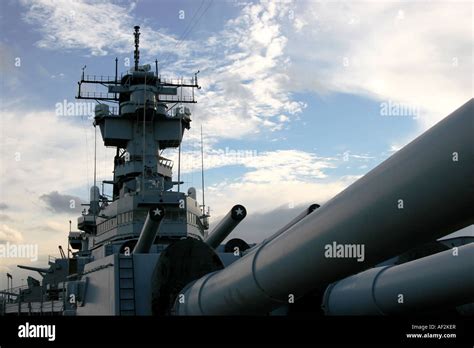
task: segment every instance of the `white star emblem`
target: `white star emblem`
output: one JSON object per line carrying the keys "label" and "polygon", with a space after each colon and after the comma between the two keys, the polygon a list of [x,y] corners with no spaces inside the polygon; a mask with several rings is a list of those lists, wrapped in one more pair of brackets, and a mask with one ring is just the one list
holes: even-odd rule
{"label": "white star emblem", "polygon": [[156,216],[158,216],[156,215],[161,216],[161,210],[159,208],[155,208],[157,209],[153,210],[154,215]]}
{"label": "white star emblem", "polygon": [[243,211],[239,206],[235,211],[237,215],[242,215],[243,213]]}

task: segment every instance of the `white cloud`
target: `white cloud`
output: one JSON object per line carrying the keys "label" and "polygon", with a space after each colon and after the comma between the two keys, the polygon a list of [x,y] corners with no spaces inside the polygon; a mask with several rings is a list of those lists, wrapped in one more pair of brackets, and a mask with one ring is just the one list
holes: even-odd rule
{"label": "white cloud", "polygon": [[[270,2],[262,4],[246,4],[236,18],[229,20],[224,29],[212,36],[200,41],[178,41],[176,37],[161,30],[156,30],[146,25],[142,25],[140,43],[142,58],[150,58],[166,52],[164,71],[168,74],[189,74],[201,69],[200,84],[204,87],[198,95],[199,106],[195,111],[195,126],[199,127],[202,122],[213,125],[207,128],[207,133],[214,138],[240,138],[246,135],[258,133],[264,129],[280,130],[289,117],[301,113],[306,104],[293,99],[286,87],[289,78],[286,72],[287,58],[284,54],[288,39],[282,34],[279,18],[287,11],[288,4],[275,4]],[[132,13],[134,6],[127,8],[116,3],[105,1],[97,3],[84,0],[75,0],[69,3],[44,0],[22,0],[27,10],[23,19],[39,28],[43,36],[37,44],[42,48],[63,50],[68,49],[84,49],[95,55],[131,52],[133,47],[132,27],[135,25]],[[170,54],[179,56],[169,60]]]}
{"label": "white cloud", "polygon": [[[10,199],[20,194],[26,198],[22,206],[14,206],[15,210],[20,210],[26,206],[40,202],[31,203],[32,198],[53,191],[66,192],[77,188],[81,184],[87,188],[85,181],[92,181],[94,129],[91,125],[90,120],[84,120],[83,125],[74,123],[71,117],[61,116],[56,116],[53,111],[41,111],[37,112],[20,110],[0,110],[1,124],[5,134],[2,139],[1,156],[2,165],[1,170],[1,184],[6,203]],[[111,173],[113,164],[109,157],[103,162],[106,149],[102,146],[98,146],[98,171]],[[97,141],[101,141],[100,134]]]}
{"label": "white cloud", "polygon": [[[75,222],[78,214],[73,208],[69,214],[50,211],[39,197],[52,191],[77,195],[87,198],[89,187],[92,183],[93,163],[93,148],[94,130],[89,119],[83,125],[74,123],[71,117],[56,116],[54,111],[0,110],[1,127],[3,135],[0,141],[0,200],[9,205],[8,214],[12,221],[8,226],[28,238],[28,243],[38,243],[41,253],[56,253],[58,238],[64,239],[69,229],[68,220]],[[98,166],[99,179],[111,178],[113,152],[98,145]]]}
{"label": "white cloud", "polygon": [[0,225],[0,242],[3,243],[9,242],[12,243],[19,243],[23,242],[24,239],[21,233],[13,228],[12,228],[5,224],[1,224],[3,225]]}
{"label": "white cloud", "polygon": [[294,179],[274,178],[270,181],[247,181],[243,180],[224,182],[206,187],[206,202],[211,208],[211,213],[213,217],[212,223],[216,223],[235,203],[243,204],[247,209],[249,214],[256,212],[266,212],[274,209],[282,205],[291,207],[306,203],[315,203],[322,204],[337,194],[358,178],[350,176],[339,179],[334,179],[317,182],[307,182]]}
{"label": "white cloud", "polygon": [[[207,145],[205,149],[203,157],[206,171],[208,170],[230,166],[239,166],[247,170],[242,179],[247,182],[271,182],[275,180],[290,180],[297,179],[301,181],[311,181],[317,179],[323,179],[327,177],[324,169],[335,168],[337,164],[343,158],[331,157],[321,157],[314,153],[294,149],[288,150],[259,151],[255,149],[235,149],[227,147],[221,148],[211,145]],[[181,174],[196,172],[201,171],[201,152],[200,148],[192,148],[193,146],[183,147],[181,158]],[[164,156],[174,161],[176,170],[178,159],[177,150]],[[371,157],[360,156],[364,160]],[[358,155],[353,155],[354,158],[359,159]]]}
{"label": "white cloud", "polygon": [[[196,119],[213,125],[206,130],[213,136],[224,138],[240,138],[245,135],[257,133],[264,129],[273,131],[282,129],[283,124],[307,107],[304,103],[293,99],[291,92],[286,88],[289,77],[286,71],[287,59],[285,52],[288,40],[282,32],[280,17],[285,13],[288,5],[270,3],[250,4],[242,8],[241,12],[236,18],[229,20],[224,29],[208,39],[203,54],[212,56],[212,65],[203,69],[203,78],[204,94],[200,96]],[[222,56],[215,52],[223,52]]]}
{"label": "white cloud", "polygon": [[[36,43],[39,47],[47,49],[81,49],[89,51],[93,55],[106,55],[110,53],[131,53],[133,49],[133,27],[138,24],[131,13],[135,7],[135,3],[131,3],[129,8],[112,1],[67,0],[21,0],[22,5],[27,9],[23,17],[26,22],[37,26],[42,34],[42,38]],[[141,25],[140,46],[152,55],[165,52],[173,52],[177,43],[177,39],[161,30],[154,30],[147,25]],[[187,43],[183,41],[180,45],[180,54],[189,53]]]}
{"label": "white cloud", "polygon": [[289,181],[311,181],[318,179],[326,178],[327,176],[322,170],[335,167],[328,160],[319,158],[313,154],[296,150],[276,150],[278,151],[267,152],[251,158],[246,161],[244,166],[255,169],[244,175],[243,179],[245,182],[262,183],[269,183]]}
{"label": "white cloud", "polygon": [[310,1],[296,3],[295,17],[309,23],[298,32],[289,31],[284,33],[288,36],[287,52],[291,55],[291,89],[312,91],[317,93],[342,92],[368,96],[381,101],[391,100],[419,107],[422,112],[418,120],[421,130],[425,130],[472,97],[472,4],[468,2],[365,2],[361,1],[347,2],[317,2]]}
{"label": "white cloud", "polygon": [[[303,2],[266,2],[245,4],[236,17],[228,21],[224,29],[209,37],[199,40],[178,42],[174,36],[146,25],[142,27],[141,46],[148,57],[165,52],[173,52],[179,56],[164,68],[171,73],[193,72],[200,68],[203,88],[199,96],[199,106],[196,110],[195,124],[213,124],[208,131],[212,137],[227,138],[240,138],[260,132],[264,129],[281,130],[284,118],[299,115],[306,105],[294,98],[292,93],[306,91],[319,93],[342,92],[368,96],[380,101],[391,100],[419,107],[422,113],[418,120],[422,131],[465,102],[472,94],[472,13],[470,2],[321,2],[307,1]],[[38,44],[42,47],[53,49],[85,49],[95,54],[131,52],[134,2],[128,7],[109,1],[94,2],[75,0],[67,3],[44,0],[22,0],[28,10],[23,18],[38,27],[43,35]]]}

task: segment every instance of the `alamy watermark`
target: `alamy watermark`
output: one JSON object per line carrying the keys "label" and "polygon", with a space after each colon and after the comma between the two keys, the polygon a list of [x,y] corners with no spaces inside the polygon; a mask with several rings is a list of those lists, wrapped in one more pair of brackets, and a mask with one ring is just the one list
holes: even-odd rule
{"label": "alamy watermark", "polygon": [[59,102],[55,104],[55,110],[56,116],[86,116],[92,118],[94,114],[96,104],[92,102],[69,102],[64,98],[63,102]]}
{"label": "alamy watermark", "polygon": [[30,261],[34,262],[38,260],[38,244],[12,244],[7,242],[4,244],[0,244],[0,258],[26,258],[30,259]]}
{"label": "alamy watermark", "polygon": [[259,156],[258,155],[258,151],[256,150],[250,150],[230,149],[229,147],[225,147],[225,149],[219,149],[215,150],[215,154],[221,156],[223,156],[235,159],[237,161],[241,159],[251,158]]}
{"label": "alamy watermark", "polygon": [[420,109],[419,105],[414,104],[410,104],[395,102],[390,100],[380,103],[380,116],[393,116],[397,117],[399,116],[408,117],[412,117],[416,120],[420,115]]}
{"label": "alamy watermark", "polygon": [[35,324],[31,324],[27,322],[23,325],[18,325],[18,338],[46,338],[50,341],[55,341],[56,334],[56,326],[53,324],[45,324],[41,325]]}
{"label": "alamy watermark", "polygon": [[365,248],[364,244],[340,244],[334,241],[330,244],[325,244],[325,258],[355,258],[359,262],[363,262],[365,259]]}
{"label": "alamy watermark", "polygon": [[[248,160],[255,158],[259,156],[259,154],[257,150],[232,149],[228,147],[223,148],[225,149],[214,149],[209,152],[205,154],[204,159],[207,166],[211,168],[223,164],[229,165],[236,164],[241,164]],[[194,150],[194,154],[198,159],[201,155],[200,150]]]}

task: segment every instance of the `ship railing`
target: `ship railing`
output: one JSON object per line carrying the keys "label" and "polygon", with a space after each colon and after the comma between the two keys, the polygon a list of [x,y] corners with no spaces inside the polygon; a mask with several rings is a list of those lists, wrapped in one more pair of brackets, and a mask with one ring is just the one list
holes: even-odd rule
{"label": "ship railing", "polygon": [[[93,83],[116,84],[120,84],[120,81],[124,76],[123,72],[120,76],[120,80],[115,78],[115,76],[105,75],[82,75],[81,82],[88,83]],[[159,83],[163,85],[178,86],[184,86],[195,87],[197,86],[197,82],[195,77],[191,78],[174,78],[162,77],[160,74],[159,79]],[[129,75],[128,73],[124,75]]]}
{"label": "ship railing", "polygon": [[16,314],[41,315],[57,315],[62,313],[66,307],[66,291],[65,285],[64,281],[58,289],[58,295],[57,299],[46,299],[46,294],[42,287],[41,292],[35,296],[31,296],[27,291],[22,296],[21,292],[29,289],[27,285],[11,289],[10,291],[14,291],[18,295],[13,298],[13,296],[8,297],[4,294],[2,299],[0,296],[0,303],[2,303],[0,315]]}
{"label": "ship railing", "polygon": [[[117,97],[117,93],[102,92],[90,91],[83,91],[81,90],[77,97],[79,99],[91,99],[113,101],[120,101]],[[181,102],[186,103],[196,103],[196,102],[193,96],[184,96],[174,95],[158,94],[158,102],[171,103],[177,103]],[[150,101],[146,101],[147,105],[155,105],[155,103]]]}
{"label": "ship railing", "polygon": [[13,314],[20,315],[61,315],[65,308],[64,299],[52,300],[46,300],[42,298],[38,298],[37,300],[20,301],[15,303],[5,303],[2,310],[3,315]]}
{"label": "ship railing", "polygon": [[158,101],[161,102],[178,102],[176,103],[183,102],[194,103],[196,102],[193,96],[188,96],[168,95],[161,95],[161,93],[158,97]]}
{"label": "ship railing", "polygon": [[115,97],[115,93],[101,92],[85,92],[81,91],[81,94],[78,96],[82,98],[97,99],[114,99]]}
{"label": "ship railing", "polygon": [[16,303],[21,293],[21,291],[28,289],[28,285],[22,285],[16,287],[5,289],[0,291],[0,295],[5,302],[6,303]]}
{"label": "ship railing", "polygon": [[117,80],[116,82],[115,76],[99,75],[83,75],[82,78],[82,82],[89,83],[112,83],[114,84],[119,82]]}
{"label": "ship railing", "polygon": [[160,84],[167,85],[178,86],[182,85],[189,86],[195,86],[196,82],[195,78],[188,79],[184,78],[169,78],[163,77],[159,77]]}

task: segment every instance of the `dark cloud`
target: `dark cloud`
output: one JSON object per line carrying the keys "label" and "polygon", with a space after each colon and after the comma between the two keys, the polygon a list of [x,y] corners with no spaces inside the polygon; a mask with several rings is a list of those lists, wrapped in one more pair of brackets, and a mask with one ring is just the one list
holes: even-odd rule
{"label": "dark cloud", "polygon": [[2,202],[0,202],[0,210],[4,210],[8,209],[8,205]]}
{"label": "dark cloud", "polygon": [[[248,243],[257,243],[274,234],[277,230],[285,225],[302,212],[302,211],[310,206],[309,202],[308,204],[295,206],[292,208],[286,205],[264,213],[252,213],[251,211],[247,211],[247,216],[236,228],[229,236],[228,239],[235,238],[240,238],[244,240]],[[218,219],[214,225],[216,225],[219,220]]]}
{"label": "dark cloud", "polygon": [[49,210],[56,213],[69,213],[73,212],[75,213],[79,213],[84,209],[81,206],[82,203],[86,203],[80,198],[72,195],[61,194],[56,191],[54,191],[47,194],[44,194],[38,198],[43,201],[47,204]]}

